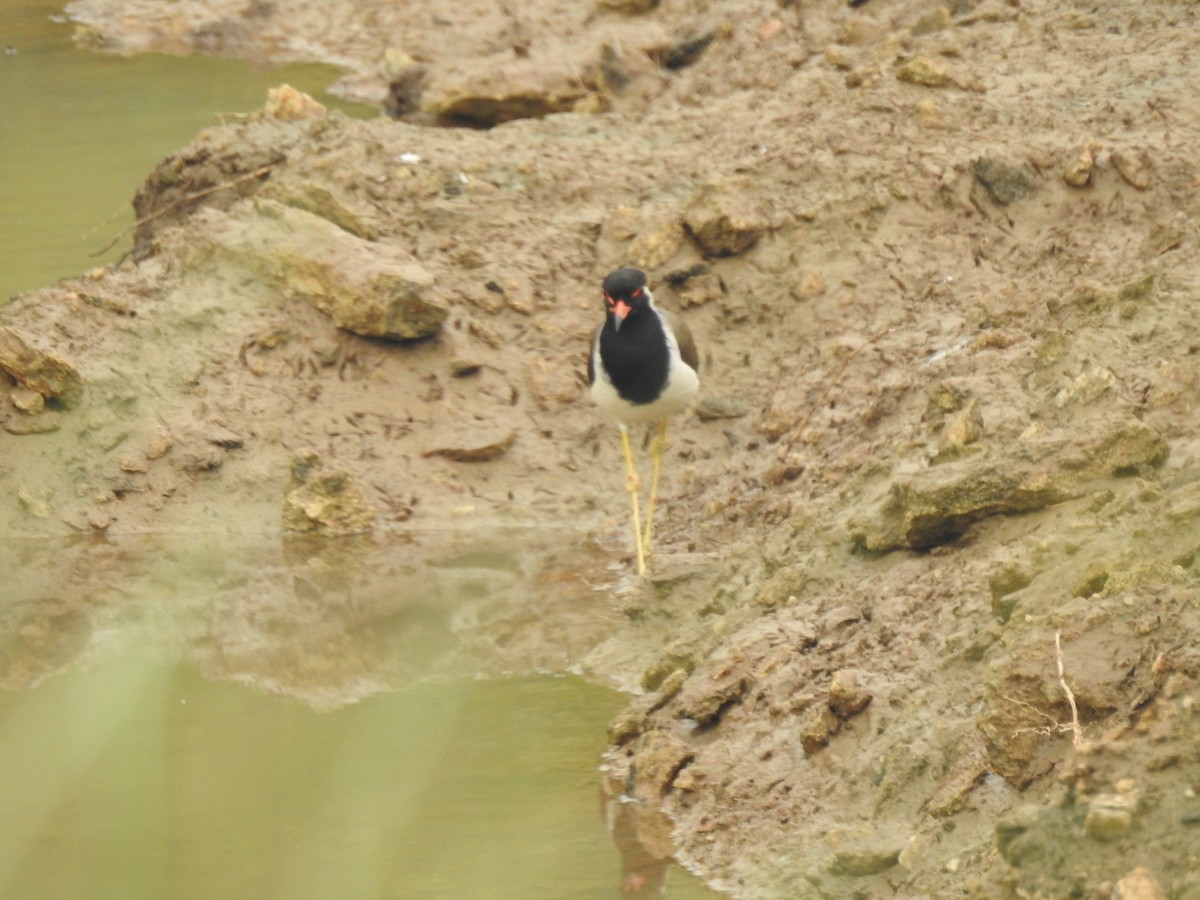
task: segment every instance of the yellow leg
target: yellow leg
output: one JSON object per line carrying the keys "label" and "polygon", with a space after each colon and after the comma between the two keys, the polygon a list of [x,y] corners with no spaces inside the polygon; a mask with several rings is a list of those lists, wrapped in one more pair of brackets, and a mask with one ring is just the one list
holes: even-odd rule
{"label": "yellow leg", "polygon": [[658,488],[662,456],[665,449],[667,429],[667,419],[658,423],[656,435],[651,445],[653,468],[648,509],[647,510],[645,532],[643,544],[644,553],[648,556],[652,550],[653,519],[655,508],[658,503]]}
{"label": "yellow leg", "polygon": [[645,553],[643,545],[640,517],[639,496],[640,483],[633,460],[627,428],[621,427],[621,434],[627,469],[627,490],[630,494],[631,502],[633,528],[635,539],[637,559],[637,574],[643,577],[645,573]]}

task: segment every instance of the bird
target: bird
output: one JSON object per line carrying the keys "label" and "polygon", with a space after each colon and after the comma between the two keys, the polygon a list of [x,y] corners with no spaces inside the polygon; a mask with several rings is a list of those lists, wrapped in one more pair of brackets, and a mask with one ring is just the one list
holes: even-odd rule
{"label": "bird", "polygon": [[[669,418],[687,409],[699,391],[699,360],[695,343],[688,327],[677,315],[656,307],[646,274],[637,268],[621,267],[607,274],[602,285],[606,313],[604,322],[595,332],[587,365],[591,397],[602,412],[615,421],[620,431],[627,472],[626,490],[630,493],[638,576],[645,576],[645,560],[651,551],[654,513]],[[644,423],[656,425],[656,434],[651,446],[652,478],[644,532],[640,515],[640,483],[630,445],[628,427]]]}

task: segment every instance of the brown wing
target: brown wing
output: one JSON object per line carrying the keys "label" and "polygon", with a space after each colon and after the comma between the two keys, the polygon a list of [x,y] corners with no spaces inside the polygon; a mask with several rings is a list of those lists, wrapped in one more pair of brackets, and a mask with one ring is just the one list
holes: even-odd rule
{"label": "brown wing", "polygon": [[700,366],[698,352],[692,335],[688,327],[681,317],[669,310],[660,309],[665,321],[674,334],[683,361],[698,373]]}

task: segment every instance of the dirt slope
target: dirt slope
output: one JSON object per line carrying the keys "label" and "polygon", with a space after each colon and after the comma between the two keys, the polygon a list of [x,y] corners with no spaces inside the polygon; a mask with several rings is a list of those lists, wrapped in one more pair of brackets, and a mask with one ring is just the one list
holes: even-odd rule
{"label": "dirt slope", "polygon": [[[3,475],[20,489],[0,513],[6,531],[106,533],[62,552],[61,586],[29,585],[17,617],[61,635],[10,652],[6,681],[25,682],[81,653],[97,623],[120,619],[129,597],[102,588],[79,600],[71,585],[122,573],[122,533],[155,531],[168,551],[194,530],[276,535],[290,529],[269,572],[248,561],[200,599],[182,651],[219,677],[237,677],[320,704],[340,704],[406,680],[397,648],[420,648],[438,670],[574,669],[639,693],[610,730],[609,787],[630,797],[647,848],[670,830],[678,857],[735,897],[1191,896],[1200,891],[1197,552],[1200,548],[1198,291],[1195,6],[1166,0],[1113,9],[1080,2],[663,3],[625,12],[550,3],[494,8],[489,4],[119,4],[72,4],[91,41],[115,49],[197,49],[271,59],[320,58],[347,68],[345,90],[390,104],[401,120],[355,121],[285,104],[202,135],[153,172],[140,193],[138,257],[103,273],[18,298],[0,323],[80,376],[81,400],[39,382],[48,409],[0,412]],[[660,541],[646,584],[632,579],[615,436],[589,406],[581,375],[604,272],[626,262],[646,267],[663,303],[681,310],[705,344],[701,407],[674,429]],[[29,407],[29,367],[10,353],[11,393]],[[365,531],[367,536],[310,545],[300,531]],[[436,336],[411,342],[369,337],[420,325]],[[506,121],[486,131],[434,125]]]}

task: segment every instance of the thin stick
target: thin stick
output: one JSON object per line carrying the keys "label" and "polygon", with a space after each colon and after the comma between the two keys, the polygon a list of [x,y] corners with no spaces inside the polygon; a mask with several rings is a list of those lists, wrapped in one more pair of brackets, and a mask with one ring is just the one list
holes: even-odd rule
{"label": "thin stick", "polygon": [[1060,684],[1066,696],[1071,709],[1072,719],[1071,725],[1073,736],[1073,742],[1076,749],[1081,749],[1085,744],[1079,720],[1077,706],[1074,696],[1065,679],[1063,654],[1061,646],[1061,633],[1056,631],[1055,636],[1056,660],[1059,679]]}
{"label": "thin stick", "polygon": [[249,180],[260,177],[274,168],[278,163],[273,163],[265,165],[231,180],[185,196],[173,202],[151,214],[138,220],[132,225],[122,230],[107,244],[99,250],[88,255],[92,257],[101,256],[113,247],[124,237],[132,231],[176,209],[183,204],[199,199],[214,193],[234,187]]}

